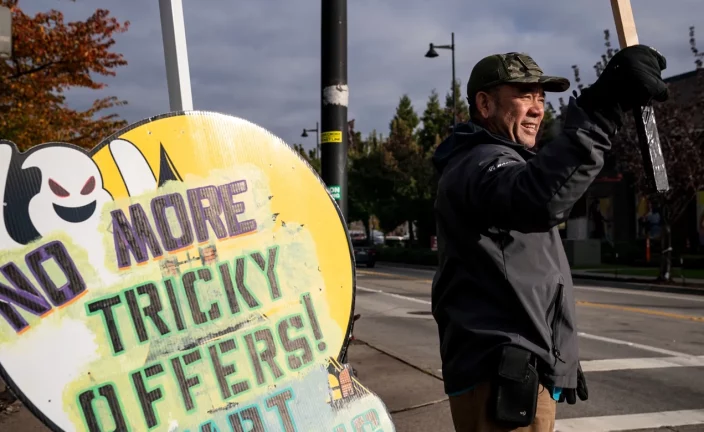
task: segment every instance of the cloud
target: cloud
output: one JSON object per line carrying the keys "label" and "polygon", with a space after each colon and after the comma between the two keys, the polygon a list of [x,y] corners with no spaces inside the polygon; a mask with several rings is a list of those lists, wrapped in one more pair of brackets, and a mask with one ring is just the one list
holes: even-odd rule
{"label": "cloud", "polygon": [[[606,1],[556,1],[552,0],[471,2],[448,0],[439,5],[429,0],[357,0],[348,2],[348,81],[350,89],[349,119],[356,118],[356,128],[366,134],[374,129],[385,134],[399,98],[407,93],[420,114],[432,89],[437,89],[443,102],[451,81],[451,59],[449,50],[438,50],[440,56],[433,59],[424,58],[429,43],[450,44],[451,32],[455,32],[457,78],[465,85],[473,64],[484,56],[496,52],[521,51],[531,54],[547,74],[567,76],[573,82],[572,65],[579,65],[585,85],[595,80],[593,66],[604,52],[603,29],[611,30],[613,47],[618,46],[610,4]],[[263,126],[291,144],[300,143],[311,149],[316,140],[300,137],[302,128],[312,128],[320,117],[320,2],[262,0],[241,2],[213,0],[183,0],[194,107],[236,115]],[[97,8],[108,8],[116,18],[132,22],[129,32],[116,36],[115,50],[124,53],[129,65],[117,71],[117,77],[106,79],[108,88],[100,92],[82,90],[71,92],[70,103],[78,107],[88,106],[98,96],[115,95],[130,102],[116,111],[131,122],[169,110],[158,1],[77,0],[73,2],[50,0],[22,0],[19,5],[29,12],[60,8],[68,19],[85,19]],[[704,36],[704,3],[700,0],[680,0],[668,3],[660,0],[640,0],[632,3],[641,43],[653,45],[669,59],[665,77],[693,70],[695,62],[689,49],[689,26],[696,25]],[[569,92],[548,97],[556,106],[558,95],[567,99]]]}

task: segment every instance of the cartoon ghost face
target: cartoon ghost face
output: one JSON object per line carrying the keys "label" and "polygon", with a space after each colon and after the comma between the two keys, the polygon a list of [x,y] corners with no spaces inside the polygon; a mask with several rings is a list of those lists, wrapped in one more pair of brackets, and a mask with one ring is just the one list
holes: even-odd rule
{"label": "cartoon ghost face", "polygon": [[112,197],[103,188],[102,178],[97,166],[89,156],[79,150],[67,147],[48,147],[34,153],[27,157],[21,168],[37,167],[41,172],[41,189],[29,202],[29,214],[33,224],[42,236],[56,230],[69,231],[74,232],[78,229],[90,228],[95,229],[100,219],[101,208],[106,203],[112,201]]}

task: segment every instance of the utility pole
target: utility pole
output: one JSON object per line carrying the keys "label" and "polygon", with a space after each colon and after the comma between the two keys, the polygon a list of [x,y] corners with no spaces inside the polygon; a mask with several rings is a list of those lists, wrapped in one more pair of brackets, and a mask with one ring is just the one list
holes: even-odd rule
{"label": "utility pole", "polygon": [[322,0],[321,24],[321,137],[320,141],[321,151],[321,170],[322,178],[332,196],[336,200],[346,224],[348,214],[347,197],[347,167],[348,135],[347,121],[348,109],[347,62],[347,0]]}
{"label": "utility pole", "polygon": [[169,99],[170,111],[184,111],[193,109],[189,68],[182,0],[159,0],[161,23]]}

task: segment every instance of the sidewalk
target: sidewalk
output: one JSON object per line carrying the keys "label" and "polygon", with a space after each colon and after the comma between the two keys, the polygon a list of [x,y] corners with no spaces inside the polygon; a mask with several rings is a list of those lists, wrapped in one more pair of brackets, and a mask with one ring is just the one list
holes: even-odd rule
{"label": "sidewalk", "polygon": [[624,288],[684,294],[704,295],[704,279],[686,278],[682,281],[681,279],[675,279],[672,284],[655,283],[653,276],[647,276],[625,275],[621,273],[616,269],[608,271],[601,269],[581,269],[579,270],[572,270],[572,277],[576,280],[588,280],[627,284],[622,286]]}
{"label": "sidewalk", "polygon": [[[414,368],[359,341],[353,341],[348,350],[349,362],[356,369],[360,382],[382,399],[393,419],[396,430],[406,432],[428,431],[439,432],[454,432],[448,404],[444,393],[442,380]],[[0,432],[50,432],[47,428],[38,420],[20,402],[16,402],[9,407],[0,408]],[[0,391],[4,389],[4,384],[0,383]]]}
{"label": "sidewalk", "polygon": [[0,431],[17,432],[48,432],[51,430],[45,426],[25,407],[18,400],[8,405],[10,396],[9,392],[6,392],[6,387],[4,382],[0,378]]}
{"label": "sidewalk", "polygon": [[441,380],[377,350],[360,341],[353,341],[349,348],[349,362],[357,372],[357,377],[360,382],[382,399],[392,417],[397,432],[418,432],[422,431],[445,432],[454,432],[449,406]]}

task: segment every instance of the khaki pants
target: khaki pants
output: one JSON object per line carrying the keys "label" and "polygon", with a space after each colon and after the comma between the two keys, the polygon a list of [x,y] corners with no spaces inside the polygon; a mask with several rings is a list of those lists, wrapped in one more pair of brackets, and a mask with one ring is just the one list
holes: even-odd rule
{"label": "khaki pants", "polygon": [[491,392],[490,382],[486,382],[478,385],[470,391],[457,396],[453,396],[449,398],[452,417],[456,432],[553,432],[555,423],[556,402],[551,396],[549,391],[540,385],[535,419],[531,426],[512,429],[498,426],[490,419],[488,412],[488,405]]}

